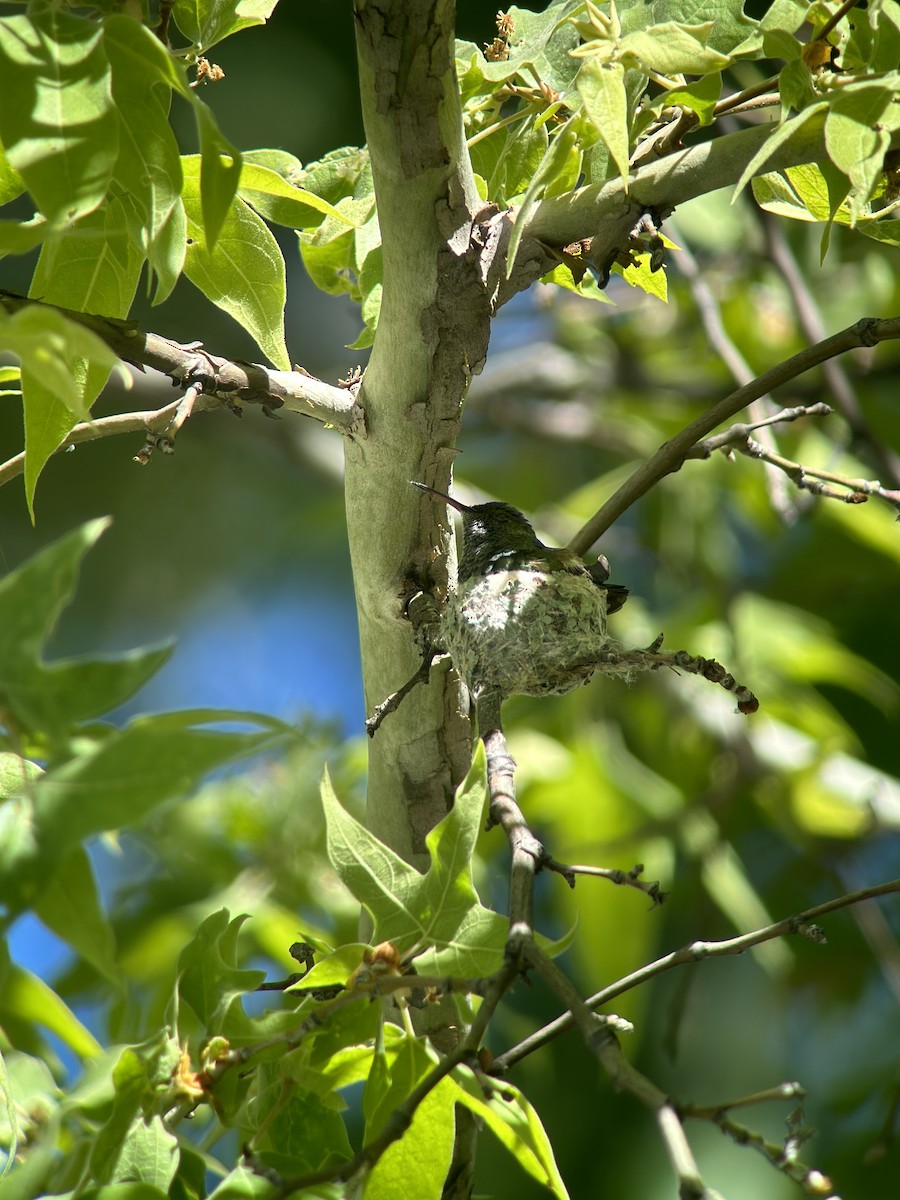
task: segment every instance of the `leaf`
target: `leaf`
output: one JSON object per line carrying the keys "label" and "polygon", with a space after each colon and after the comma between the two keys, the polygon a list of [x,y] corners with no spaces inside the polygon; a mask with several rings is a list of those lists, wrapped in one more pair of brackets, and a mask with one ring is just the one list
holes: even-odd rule
{"label": "leaf", "polygon": [[707,44],[713,26],[711,22],[694,25],[682,24],[669,20],[628,34],[620,39],[618,46],[619,54],[624,58],[634,58],[641,67],[669,76],[680,74],[704,75],[713,72],[721,72],[731,61],[729,55],[721,53]]}
{"label": "leaf", "polygon": [[679,107],[695,113],[701,126],[710,125],[713,119],[715,107],[721,95],[722,83],[721,73],[713,72],[682,87],[678,87],[666,92],[658,99],[656,107]]}
{"label": "leaf", "polygon": [[[124,1048],[112,1070],[114,1094],[111,1112],[93,1139],[90,1160],[91,1178],[105,1184],[141,1184],[154,1195],[164,1195],[178,1165],[177,1139],[165,1131],[158,1115],[144,1119],[143,1110],[151,1108],[162,1086],[169,1083],[180,1052],[175,1040],[163,1032],[147,1043]],[[121,1188],[113,1186],[102,1190],[104,1200],[108,1193],[118,1193]]]}
{"label": "leaf", "polygon": [[39,214],[29,221],[0,220],[0,257],[10,253],[15,254],[25,253],[41,242],[54,227]]}
{"label": "leaf", "polygon": [[779,147],[787,142],[810,118],[820,113],[827,107],[826,102],[822,101],[806,109],[790,120],[782,122],[767,139],[752,158],[745,168],[735,188],[731,202],[734,203],[749,180],[761,170],[765,163]]}
{"label": "leaf", "polygon": [[636,255],[633,263],[624,268],[615,263],[612,269],[614,273],[619,274],[630,286],[639,288],[650,295],[667,303],[667,278],[665,269],[660,269],[655,272],[651,270],[651,255],[648,251]]}
{"label": "leaf", "polygon": [[[289,182],[315,194],[337,207],[339,200],[357,196],[357,188],[364,176],[371,176],[370,162],[367,148],[348,146],[332,151],[316,162],[308,164],[306,168],[287,176]],[[261,151],[256,153],[272,154],[272,151]]]}
{"label": "leaf", "polygon": [[552,183],[560,178],[568,170],[570,157],[576,156],[580,163],[580,154],[577,149],[578,139],[574,126],[574,115],[553,137],[516,214],[507,249],[506,273],[508,279],[514,267],[516,254],[524,231],[540,200]]}
{"label": "leaf", "polygon": [[279,174],[263,165],[247,161],[245,156],[242,167],[238,194],[262,216],[271,221],[292,228],[316,228],[325,216],[332,216],[345,225],[354,225],[354,219],[311,191],[296,187],[289,183]]}
{"label": "leaf", "polygon": [[193,218],[198,225],[202,224],[205,244],[208,251],[213,253],[226,221],[233,212],[233,205],[241,174],[242,159],[240,154],[221,134],[211,110],[196,96],[193,102],[200,144],[199,213],[195,211]]}
{"label": "leaf", "polygon": [[178,959],[179,994],[192,1008],[209,1034],[221,1034],[232,1038],[248,1032],[249,1026],[241,1005],[242,996],[252,990],[266,977],[264,972],[237,968],[236,945],[241,926],[248,919],[246,915],[229,920],[229,914],[224,909],[206,917]]}
{"label": "leaf", "polygon": [[16,1105],[16,1100],[13,1094],[5,1060],[0,1052],[0,1093],[2,1093],[5,1108],[6,1128],[0,1130],[0,1137],[3,1141],[6,1158],[0,1171],[0,1182],[7,1175],[12,1168],[17,1153],[19,1136]]}
{"label": "leaf", "polygon": [[113,1182],[142,1183],[158,1189],[161,1195],[166,1195],[178,1168],[180,1156],[177,1137],[167,1130],[160,1115],[154,1114],[146,1118],[140,1116],[135,1119],[124,1141],[112,1176]]}
{"label": "leaf", "polygon": [[[740,46],[740,53],[753,53],[753,42],[756,38],[757,22],[745,16],[741,6],[719,0],[642,0],[642,2],[623,5],[620,10],[621,28],[626,33],[645,30],[649,27],[659,28],[663,23],[672,23],[684,28],[699,28],[704,30],[703,43],[728,56]],[[806,8],[805,0],[797,0]],[[798,24],[805,18],[805,11]],[[775,0],[776,6],[782,0]]]}
{"label": "leaf", "polygon": [[468,776],[459,787],[452,809],[425,840],[432,864],[423,876],[348,814],[337,801],[326,770],[321,791],[327,826],[327,840],[329,859],[345,885],[373,917],[374,924],[373,942],[391,941],[404,953],[418,948],[426,951],[417,961],[420,969],[429,973],[464,975],[488,975],[501,964],[508,922],[480,903],[471,878],[471,856],[485,799],[485,769],[483,746],[476,754]]}
{"label": "leaf", "polygon": [[52,544],[0,581],[0,693],[3,708],[13,717],[18,727],[35,735],[47,734],[52,745],[61,740],[81,721],[101,715],[129,699],[170,657],[171,645],[126,653],[115,658],[59,660],[48,665],[41,655],[61,613],[74,592],[82,558],[108,525],[103,519],[89,523]]}
{"label": "leaf", "polygon": [[[0,145],[0,206],[7,204],[22,194],[26,189],[25,182],[19,173],[10,163],[2,145]],[[0,25],[0,37],[2,37],[2,25]]]}
{"label": "leaf", "polygon": [[[455,1129],[454,1112],[458,1089],[448,1077],[435,1086],[416,1109],[410,1125],[399,1140],[390,1145],[377,1162],[366,1182],[366,1200],[393,1200],[408,1193],[410,1180],[415,1180],[415,1200],[440,1200],[452,1160]],[[417,1082],[435,1066],[435,1059],[427,1052],[426,1045],[406,1038],[391,1068],[391,1084],[383,1099],[381,1109],[384,1117],[405,1100]]]}
{"label": "leaf", "polygon": [[568,1193],[558,1170],[550,1141],[534,1108],[521,1092],[506,1079],[486,1099],[482,1087],[467,1067],[456,1067],[451,1076],[457,1085],[456,1100],[482,1120],[519,1163],[525,1171],[562,1200],[567,1200]]}
{"label": "leaf", "polygon": [[570,88],[579,64],[569,53],[580,43],[577,31],[569,22],[563,20],[571,6],[566,0],[560,0],[540,12],[514,6],[507,11],[514,24],[514,34],[510,42],[508,58],[502,61],[488,61],[479,47],[467,42],[457,42],[456,55],[468,62],[483,80],[498,83],[526,72],[528,67],[533,67],[537,77],[557,91],[564,92]]}
{"label": "leaf", "polygon": [[265,24],[279,0],[175,0],[172,14],[181,31],[201,50],[205,50],[244,28]]}
{"label": "leaf", "polygon": [[614,301],[609,298],[604,290],[600,288],[594,275],[587,271],[580,283],[576,284],[570,268],[561,262],[555,269],[539,279],[542,284],[555,284],[575,293],[587,299],[614,306]]}
{"label": "leaf", "polygon": [[0,345],[20,359],[25,431],[25,483],[28,505],[33,518],[34,489],[41,470],[78,419],[89,419],[89,409],[111,372],[115,370],[126,387],[131,385],[131,375],[104,342],[90,330],[51,308],[34,305],[25,307],[10,316],[0,312]]}
{"label": "leaf", "polygon": [[890,105],[894,105],[894,90],[879,83],[870,85],[852,85],[840,90],[832,100],[825,124],[825,140],[828,153],[835,165],[849,177],[852,187],[850,206],[851,222],[855,222],[867,209],[868,203],[882,174],[884,157],[891,144],[890,123],[883,120]]}
{"label": "leaf", "polygon": [[216,305],[231,316],[252,335],[267,357],[280,369],[289,370],[291,365],[284,339],[284,308],[286,297],[285,266],[278,244],[261,219],[239,197],[233,199],[221,227],[221,235],[214,249],[210,250],[203,231],[200,190],[204,186],[197,156],[184,158],[184,199],[188,220],[189,245],[184,270],[189,279]]}
{"label": "leaf", "polygon": [[[42,248],[28,294],[47,303],[115,318],[126,317],[136,290],[143,258],[135,249],[128,234],[125,210],[119,198],[110,195],[103,207],[81,219],[74,227],[48,237]],[[68,405],[39,377],[29,373],[24,389],[26,444],[25,491],[32,517],[35,486],[44,464],[74,424]],[[110,374],[96,350],[71,363],[70,380],[80,398],[81,413],[87,414]],[[131,385],[131,375],[122,367],[121,379],[127,388]]]}
{"label": "leaf", "polygon": [[159,277],[156,302],[170,293],[182,267],[185,250],[184,238],[172,238],[170,226],[184,226],[173,211],[181,207],[182,174],[178,145],[168,119],[174,71],[182,71],[151,31],[129,17],[111,15],[104,23],[106,48],[112,70],[112,90],[120,123],[119,150],[114,172],[118,184],[131,197],[138,214],[131,237]]}
{"label": "leaf", "polygon": [[80,956],[116,987],[121,987],[121,979],[115,963],[115,935],[101,905],[90,860],[82,847],[78,846],[73,848],[57,868],[35,906],[35,914],[47,928],[76,951]]}
{"label": "leaf", "polygon": [[214,722],[248,722],[250,714],[225,711],[218,712],[192,711],[137,718],[120,731],[108,730],[102,741],[62,765],[48,770],[13,807],[12,802],[0,809],[0,820],[6,828],[0,846],[0,898],[17,911],[35,902],[53,871],[76,844],[97,833],[135,823],[166,800],[190,793],[208,772],[231,761],[270,748],[285,735],[286,727],[263,716],[255,719],[261,730],[241,733],[216,731],[195,727]]}
{"label": "leaf", "polygon": [[142,265],[142,256],[134,247],[129,236],[127,213],[119,195],[110,195],[103,206],[64,231],[53,231],[43,245],[29,290],[29,296],[49,304],[122,320],[127,316],[136,292]]}
{"label": "leaf", "polygon": [[584,111],[608,148],[624,182],[626,191],[629,169],[629,141],[627,96],[625,86],[625,70],[621,63],[603,63],[591,57],[583,62],[576,78],[576,86],[584,107]]}
{"label": "leaf", "polygon": [[57,994],[42,980],[18,964],[12,963],[5,974],[0,999],[0,1023],[5,1024],[13,1020],[40,1025],[60,1039],[79,1058],[86,1060],[103,1055],[102,1047]]}
{"label": "leaf", "polygon": [[102,30],[95,21],[73,16],[56,6],[33,8],[28,14],[0,19],[0,74],[6,81],[0,113],[0,137],[11,165],[19,171],[37,205],[49,221],[72,221],[96,209],[105,197],[117,152],[118,124],[111,92],[109,65],[102,44]]}

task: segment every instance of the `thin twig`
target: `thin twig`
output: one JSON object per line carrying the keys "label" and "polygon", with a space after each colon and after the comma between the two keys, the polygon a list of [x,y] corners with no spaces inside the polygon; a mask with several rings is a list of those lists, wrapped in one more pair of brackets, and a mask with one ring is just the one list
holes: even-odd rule
{"label": "thin twig", "polygon": [[667,894],[661,890],[659,881],[644,881],[640,877],[644,869],[643,864],[637,864],[628,872],[619,869],[585,865],[564,864],[546,856],[542,864],[544,868],[562,875],[574,889],[577,875],[582,875],[607,879],[615,885],[631,887],[637,889],[651,898],[654,906],[663,904],[667,898]]}
{"label": "thin twig", "polygon": [[[155,433],[165,428],[170,422],[182,403],[182,396],[159,409],[116,414],[91,421],[76,424],[53,453],[57,454],[82,443],[135,432]],[[0,487],[24,472],[25,456],[23,452],[0,465]],[[204,397],[203,408],[218,406],[218,402]]]}
{"label": "thin twig", "polygon": [[859,0],[844,0],[844,2],[833,15],[829,19],[823,27],[812,40],[817,41],[824,40],[844,17],[856,6]]}
{"label": "thin twig", "polygon": [[[797,487],[816,495],[841,501],[848,504],[864,503],[869,495],[875,495],[900,511],[900,490],[885,490],[878,481],[869,481],[851,477],[798,463],[772,452],[748,436],[743,444],[736,444],[734,448],[741,453],[772,465],[789,477]],[[828,486],[829,482],[837,484],[841,491]]]}
{"label": "thin twig", "polygon": [[855,348],[875,346],[882,341],[900,338],[900,317],[886,319],[864,318],[842,331],[804,350],[733,392],[686,426],[665,444],[626,481],[570,541],[569,548],[582,555],[632,505],[665,476],[680,469],[692,446],[755,399],[770,392],[830,358]]}
{"label": "thin twig", "polygon": [[[591,996],[587,1002],[593,1008],[600,1007],[626,992],[675,967],[709,958],[740,954],[752,947],[773,939],[791,935],[798,935],[818,943],[826,941],[821,929],[815,923],[817,918],[839,909],[884,895],[900,892],[900,878],[846,894],[764,927],[733,938],[716,941],[697,941],[668,954],[626,976]],[[558,1018],[494,1059],[489,1073],[500,1075],[572,1026],[572,1018],[567,1014]]]}
{"label": "thin twig", "polygon": [[533,896],[534,878],[545,857],[544,847],[531,831],[516,801],[515,762],[508,750],[500,716],[501,698],[495,693],[487,693],[478,698],[476,705],[478,731],[485,747],[488,788],[490,800],[489,825],[501,825],[509,841],[511,854],[509,905],[510,937],[533,936]]}
{"label": "thin twig", "polygon": [[662,1140],[679,1183],[679,1197],[700,1200],[708,1194],[686,1137],[680,1117],[665,1092],[639,1071],[626,1059],[612,1029],[594,1013],[565,974],[542,949],[532,942],[523,951],[523,955],[569,1010],[571,1021],[579,1028],[587,1047],[596,1057],[617,1089],[626,1091],[655,1113]]}
{"label": "thin twig", "polygon": [[[673,237],[679,242],[681,248],[676,260],[682,273],[687,280],[709,342],[728,368],[735,382],[740,386],[747,384],[755,377],[752,369],[726,330],[719,305],[682,233],[674,223],[670,223]],[[796,521],[796,508],[789,495],[782,475],[773,468],[767,467],[765,474],[767,491],[774,510],[787,524]],[[769,395],[763,395],[749,405],[749,414],[758,429],[765,426],[764,417],[771,414],[776,405]],[[778,447],[767,429],[762,435],[763,444],[774,450]]]}
{"label": "thin twig", "polygon": [[[900,489],[900,456],[874,434],[867,421],[847,372],[841,362],[832,360],[823,364],[822,370],[834,404],[847,423],[854,442],[862,444],[880,476]],[[825,326],[817,299],[804,278],[779,221],[771,214],[756,208],[766,239],[769,256],[785,283],[791,296],[799,324],[805,337],[811,342],[821,340],[825,335]]]}
{"label": "thin twig", "polygon": [[707,459],[718,450],[726,450],[739,447],[751,433],[759,428],[784,423],[789,423],[805,417],[829,416],[834,410],[827,404],[819,402],[812,405],[785,408],[756,422],[734,424],[722,433],[706,439],[695,444],[686,455],[686,459]]}
{"label": "thin twig", "polygon": [[386,717],[397,710],[405,698],[421,683],[428,683],[435,654],[425,654],[419,668],[398,690],[392,693],[377,705],[370,717],[366,719],[365,725],[368,736],[373,737]]}

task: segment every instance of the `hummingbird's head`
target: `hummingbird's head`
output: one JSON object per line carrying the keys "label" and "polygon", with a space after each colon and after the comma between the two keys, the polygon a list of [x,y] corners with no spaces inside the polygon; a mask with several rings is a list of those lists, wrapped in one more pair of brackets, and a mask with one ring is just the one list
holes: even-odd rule
{"label": "hummingbird's head", "polygon": [[490,502],[472,506],[466,505],[441,492],[426,485],[415,483],[418,487],[439,497],[462,513],[463,545],[458,572],[460,582],[474,575],[485,574],[498,567],[500,560],[518,552],[527,553],[544,547],[535,534],[532,526],[522,512],[506,502]]}

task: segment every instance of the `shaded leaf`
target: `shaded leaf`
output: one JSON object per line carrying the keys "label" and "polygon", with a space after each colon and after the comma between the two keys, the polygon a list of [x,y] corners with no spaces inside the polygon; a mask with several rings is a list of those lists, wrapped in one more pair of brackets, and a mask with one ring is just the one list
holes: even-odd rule
{"label": "shaded leaf", "polygon": [[463,975],[488,975],[501,964],[507,929],[506,920],[480,903],[471,878],[471,855],[485,798],[484,751],[479,747],[468,776],[458,789],[452,809],[425,840],[432,863],[424,876],[406,863],[340,807],[326,771],[322,784],[322,799],[327,820],[329,858],[345,885],[366,908],[374,920],[373,942],[391,941],[404,953],[414,949],[426,951],[417,961],[422,971]]}
{"label": "shaded leaf", "polygon": [[0,136],[10,163],[21,175],[40,210],[51,221],[71,221],[97,208],[106,195],[117,153],[118,125],[111,92],[110,68],[102,45],[102,31],[96,22],[69,14],[56,6],[34,8],[29,14],[0,19],[0,75],[16,84],[6,86],[0,112]]}
{"label": "shaded leaf", "polygon": [[234,197],[222,222],[220,238],[211,250],[204,233],[204,218],[201,212],[206,185],[197,156],[184,158],[184,199],[188,220],[189,245],[184,270],[189,279],[216,305],[231,316],[252,335],[266,356],[280,369],[289,370],[291,365],[284,339],[284,308],[286,297],[285,266],[278,244],[262,220],[240,198]]}

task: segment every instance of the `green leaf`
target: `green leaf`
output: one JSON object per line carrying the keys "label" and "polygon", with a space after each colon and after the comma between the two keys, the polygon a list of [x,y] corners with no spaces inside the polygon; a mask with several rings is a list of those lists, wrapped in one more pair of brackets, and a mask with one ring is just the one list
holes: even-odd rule
{"label": "green leaf", "polygon": [[0,206],[4,205],[15,199],[26,190],[25,182],[9,161],[1,144],[0,146]]}
{"label": "green leaf", "polygon": [[143,257],[133,246],[128,230],[128,215],[120,196],[111,194],[101,208],[85,217],[72,227],[61,232],[54,231],[46,240],[42,248],[29,290],[31,298],[77,311],[121,319],[127,317],[139,281]]}
{"label": "green leaf", "polygon": [[[473,162],[483,167],[482,173],[488,181],[488,194],[506,203],[525,193],[547,149],[549,142],[546,125],[537,126],[530,120],[523,120],[514,129],[504,130],[477,144],[472,148]],[[477,151],[483,151],[482,157],[478,157]]]}
{"label": "green leaf", "polygon": [[[70,415],[82,419],[90,419],[89,406],[74,374],[80,361],[89,358],[103,374],[103,381],[114,368],[127,387],[131,378],[116,356],[98,336],[81,324],[70,320],[54,309],[37,305],[27,305],[11,315],[0,311],[0,346],[20,359],[23,380],[27,371],[30,379],[39,382],[64,405]],[[58,438],[51,449],[59,444]]]}
{"label": "green leaf", "polygon": [[580,43],[577,31],[569,22],[563,20],[571,6],[568,0],[560,0],[540,12],[514,6],[506,10],[514,25],[514,35],[510,45],[508,58],[501,61],[488,61],[480,48],[469,42],[457,42],[456,54],[484,79],[495,84],[524,73],[529,80],[534,78],[528,68],[532,68],[539,79],[557,91],[564,92],[570,88],[579,64],[569,53]]}
{"label": "green leaf", "polygon": [[710,125],[713,119],[715,107],[721,95],[722,83],[721,73],[714,72],[682,87],[678,87],[664,93],[656,103],[662,107],[679,107],[695,113],[701,126]]}
{"label": "green leaf", "polygon": [[358,298],[355,279],[352,273],[354,261],[354,231],[328,217],[314,233],[297,232],[303,264],[313,283],[321,290],[331,295],[354,294]]}
{"label": "green leaf", "polygon": [[135,1119],[124,1141],[112,1175],[112,1182],[141,1183],[157,1188],[162,1195],[167,1195],[172,1181],[178,1169],[179,1161],[178,1138],[167,1130],[160,1115],[154,1114],[146,1118],[140,1116]]}
{"label": "green leaf", "polygon": [[458,1066],[451,1075],[457,1085],[456,1099],[481,1119],[519,1163],[527,1173],[544,1185],[560,1200],[567,1200],[568,1193],[558,1170],[550,1141],[536,1112],[524,1095],[506,1079],[486,1099],[481,1085],[468,1068]]}
{"label": "green leaf", "polygon": [[740,5],[733,4],[725,0],[641,0],[641,2],[621,5],[619,13],[623,32],[642,31],[649,27],[659,27],[662,23],[669,22],[688,28],[699,26],[707,31],[703,43],[728,56],[740,46],[740,53],[752,53],[752,45],[758,23],[745,16]]}
{"label": "green leaf", "polygon": [[173,16],[181,31],[201,50],[205,50],[244,28],[265,24],[279,0],[174,0]]}
{"label": "green leaf", "polygon": [[11,165],[19,171],[40,210],[51,221],[71,221],[96,209],[106,194],[117,152],[118,125],[110,85],[110,71],[102,43],[102,30],[95,21],[69,15],[56,5],[32,9],[29,14],[0,19],[0,75],[5,79],[3,103],[0,107],[0,137]]}
{"label": "green leaf", "polygon": [[77,723],[104,714],[130,698],[169,658],[172,645],[137,651],[106,659],[79,658],[46,663],[42,657],[43,648],[52,633],[61,612],[73,594],[83,556],[107,526],[107,521],[93,521],[50,545],[0,582],[0,693],[3,708],[12,715],[18,727],[35,735],[47,735],[52,745],[64,739]]}
{"label": "green leaf", "polygon": [[573,116],[554,135],[516,214],[507,249],[507,278],[511,275],[515,262],[516,253],[524,230],[540,200],[553,184],[567,174],[571,174],[571,159],[576,159],[580,163],[580,152],[578,148],[578,137],[573,124],[578,117]]}
{"label": "green leaf", "polygon": [[890,106],[896,107],[893,89],[880,83],[853,85],[841,89],[832,99],[825,125],[825,142],[830,158],[850,179],[852,187],[850,210],[852,222],[867,211],[868,203],[882,174],[884,157],[891,144],[890,130],[896,123],[885,119]]}
{"label": "green leaf", "polygon": [[[121,200],[110,194],[103,206],[64,231],[53,233],[43,244],[29,291],[31,296],[51,304],[114,318],[126,317],[136,290],[142,265],[142,255],[135,250],[128,233],[126,214]],[[31,371],[23,375],[26,437],[26,462],[24,480],[27,501],[33,519],[34,494],[38,478],[47,460],[74,424],[73,413],[63,398],[40,376]],[[84,413],[92,406],[110,374],[105,360],[96,350],[72,361],[70,385],[74,387]],[[132,379],[123,366],[122,381],[129,387]]]}
{"label": "green leaf", "polygon": [[296,229],[317,227],[326,215],[332,216],[345,225],[354,225],[354,220],[349,214],[340,210],[311,191],[293,186],[273,170],[253,162],[248,162],[245,156],[242,168],[238,194],[262,216],[271,221]]}
{"label": "green leaf", "polygon": [[629,33],[619,40],[618,47],[620,55],[635,59],[641,67],[666,75],[688,74],[703,75],[712,72],[721,72],[731,61],[729,55],[721,53],[708,44],[713,28],[713,21],[695,25],[681,24],[670,20]]}
{"label": "green leaf", "polygon": [[6,1155],[6,1159],[0,1171],[0,1181],[7,1175],[12,1168],[17,1153],[19,1136],[16,1105],[16,1101],[11,1088],[9,1075],[3,1055],[0,1052],[0,1093],[2,1093],[5,1108],[6,1128],[0,1127],[0,1135]]}
{"label": "green leaf", "polygon": [[49,930],[70,946],[117,988],[121,986],[121,979],[115,963],[115,935],[101,905],[90,860],[81,846],[73,848],[56,869],[35,907],[35,914]]}
{"label": "green leaf", "polygon": [[258,1172],[240,1164],[226,1176],[209,1194],[207,1200],[272,1200],[272,1183]]}
{"label": "green leaf", "polygon": [[373,942],[393,942],[401,952],[425,950],[417,962],[422,972],[461,975],[488,975],[500,965],[508,927],[504,917],[480,904],[471,876],[471,856],[485,800],[484,747],[476,752],[471,771],[458,789],[452,809],[425,840],[432,864],[424,876],[406,863],[340,807],[326,770],[321,789],[326,818],[329,859],[345,885],[365,907],[374,920]]}
{"label": "green leaf", "polygon": [[582,101],[585,113],[607,146],[625,184],[626,192],[629,169],[629,140],[627,96],[625,86],[625,70],[621,63],[601,62],[593,58],[588,58],[583,62],[576,78],[576,86]]}
{"label": "green leaf", "polygon": [[[285,177],[295,186],[314,193],[337,207],[339,200],[357,196],[357,189],[363,177],[372,175],[367,148],[348,146],[333,151],[294,174],[290,173]],[[272,154],[270,150],[255,153]]]}
{"label": "green leaf", "polygon": [[595,277],[590,271],[586,272],[580,283],[576,284],[570,268],[561,262],[555,269],[541,278],[540,283],[545,284],[555,284],[575,293],[587,299],[614,306],[614,303],[599,286]]}
{"label": "green leaf", "polygon": [[9,253],[16,254],[26,253],[41,242],[54,227],[41,215],[37,215],[29,221],[0,220],[0,257]]}
{"label": "green leaf", "polygon": [[[200,148],[199,192],[201,221],[197,213],[193,218],[198,225],[202,223],[205,246],[209,252],[213,252],[226,222],[233,213],[233,205],[240,179],[242,162],[241,155],[221,134],[211,110],[196,96],[193,103],[197,126]],[[185,185],[190,192],[189,180],[185,179]]]}
{"label": "green leaf", "polygon": [[220,712],[192,711],[137,718],[120,732],[109,730],[103,740],[63,765],[51,769],[31,787],[30,794],[0,809],[0,819],[6,830],[0,844],[0,898],[17,910],[35,902],[55,869],[74,845],[95,834],[134,823],[168,799],[189,794],[209,771],[237,759],[270,748],[285,735],[286,727],[265,717],[255,718],[262,731],[227,733],[194,727],[214,722],[246,722],[253,719],[250,714],[224,710]]}
{"label": "green leaf", "polygon": [[145,26],[128,17],[112,15],[105,20],[105,45],[112,70],[112,88],[120,124],[119,151],[114,173],[116,181],[130,197],[138,213],[130,235],[159,278],[156,304],[171,291],[184,263],[185,239],[172,237],[170,227],[183,231],[184,220],[173,213],[181,204],[182,175],[178,144],[168,121],[173,73],[179,70],[159,40]]}
{"label": "green leaf", "polygon": [[96,334],[51,308],[34,305],[25,307],[10,316],[0,312],[0,346],[20,359],[25,431],[25,484],[28,503],[33,518],[33,498],[37,479],[45,464],[78,419],[89,419],[89,410],[111,371],[115,370],[126,387],[130,387],[131,378],[126,368]]}
{"label": "green leaf", "polygon": [[289,370],[291,365],[284,339],[284,308],[286,297],[285,266],[278,244],[262,220],[239,197],[232,200],[221,228],[221,235],[214,249],[210,249],[205,237],[201,207],[201,188],[205,187],[197,155],[184,158],[184,199],[188,220],[189,245],[184,270],[189,279],[214,303],[250,332],[264,353],[280,369]]}
{"label": "green leaf", "polygon": [[[399,1140],[393,1143],[379,1159],[366,1182],[366,1200],[393,1200],[408,1193],[410,1180],[415,1180],[415,1200],[440,1200],[452,1159],[455,1130],[455,1104],[459,1090],[450,1078],[440,1080],[417,1107],[410,1126]],[[404,1101],[418,1081],[434,1067],[436,1059],[427,1051],[426,1044],[405,1038],[391,1067],[391,1084],[382,1100],[380,1126],[391,1111]]]}
{"label": "green leaf", "polygon": [[241,1005],[243,995],[253,990],[265,977],[265,972],[238,969],[236,947],[239,931],[247,916],[241,916],[229,921],[229,914],[223,909],[206,918],[181,953],[178,962],[179,994],[191,1007],[202,1022],[208,1034],[221,1034],[233,1039],[247,1033],[250,1027]]}
{"label": "green leaf", "polygon": [[[115,1089],[112,1110],[103,1126],[94,1137],[90,1160],[91,1178],[105,1184],[141,1184],[155,1195],[165,1195],[178,1165],[177,1138],[165,1131],[158,1115],[144,1118],[143,1109],[150,1109],[162,1086],[168,1084],[179,1053],[178,1044],[165,1032],[149,1042],[124,1049],[113,1067],[112,1080]],[[118,1193],[120,1189],[114,1186],[102,1190],[101,1195],[105,1198],[108,1192]]]}
{"label": "green leaf", "polygon": [[41,1026],[57,1037],[81,1059],[86,1060],[103,1055],[102,1047],[57,994],[42,980],[18,964],[12,963],[5,975],[0,993],[0,1024],[5,1024],[13,1019]]}
{"label": "green leaf", "polygon": [[732,198],[733,204],[751,178],[760,172],[765,163],[779,147],[785,143],[811,118],[822,112],[827,106],[826,102],[822,101],[804,110],[795,117],[781,123],[767,139],[752,158],[745,168],[735,188]]}
{"label": "green leaf", "polygon": [[630,286],[639,288],[650,295],[667,303],[667,278],[665,269],[660,269],[655,272],[651,270],[651,256],[648,251],[635,256],[635,262],[624,268],[615,263],[612,269],[614,273],[619,274]]}

